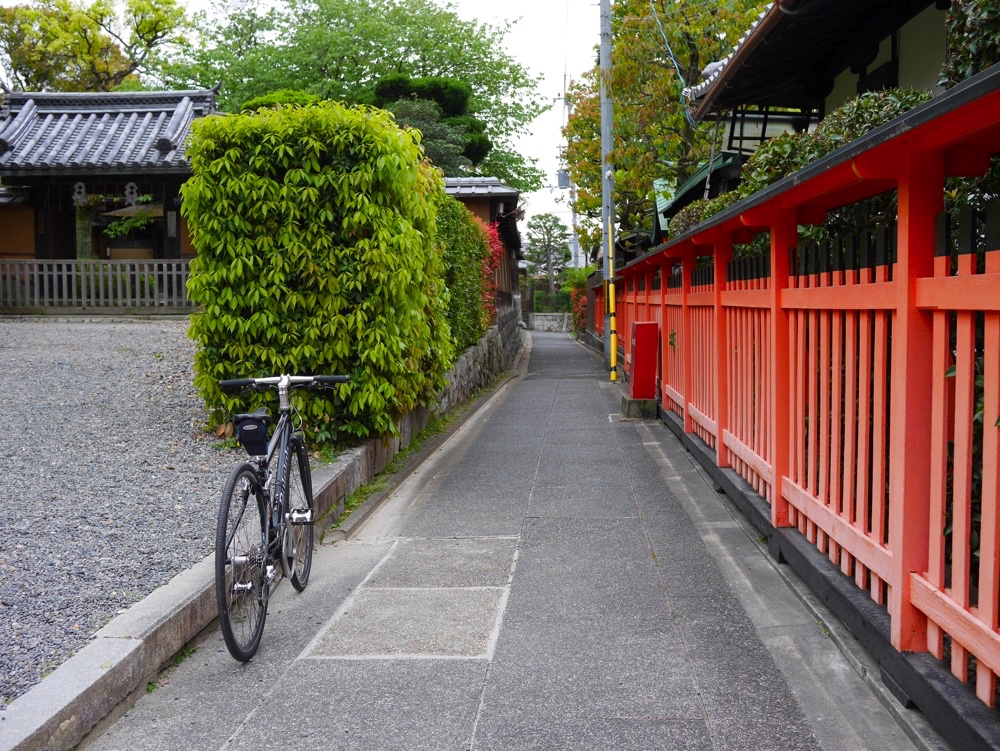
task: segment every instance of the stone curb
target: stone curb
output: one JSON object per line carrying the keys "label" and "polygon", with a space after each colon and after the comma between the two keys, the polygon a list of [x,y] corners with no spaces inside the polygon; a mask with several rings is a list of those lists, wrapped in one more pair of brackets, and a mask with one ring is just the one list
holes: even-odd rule
{"label": "stone curb", "polygon": [[[0,715],[0,751],[64,751],[77,745],[98,723],[126,701],[177,652],[217,618],[214,585],[214,552],[178,575],[123,612],[95,633],[94,639],[34,687],[9,704]],[[358,486],[373,479],[398,451],[401,439],[408,441],[428,423],[429,411],[425,408],[409,414],[397,439],[373,439],[341,456],[330,468],[322,468],[314,474],[316,504],[320,517],[335,508],[342,510],[343,499]],[[507,377],[470,405],[461,418],[445,432],[428,443],[441,444],[514,375]],[[393,477],[397,485],[434,449],[418,450],[403,469]],[[382,493],[379,499],[371,498],[372,506],[347,529],[356,529],[387,495]],[[520,364],[529,346],[522,345],[515,362]]]}

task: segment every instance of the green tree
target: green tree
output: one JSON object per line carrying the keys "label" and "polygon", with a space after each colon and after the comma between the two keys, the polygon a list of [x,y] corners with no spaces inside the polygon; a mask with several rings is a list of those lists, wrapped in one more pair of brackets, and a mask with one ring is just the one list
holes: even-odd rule
{"label": "green tree", "polygon": [[386,108],[394,114],[398,125],[420,131],[420,142],[427,158],[447,176],[458,176],[466,173],[471,163],[463,154],[465,147],[464,130],[442,121],[440,110],[434,102],[421,99],[401,99]]}
{"label": "green tree", "polygon": [[0,9],[0,74],[12,88],[20,90],[85,91],[110,91],[120,87],[137,88],[140,77],[154,78],[160,66],[160,53],[183,44],[187,26],[184,10],[176,0],[128,0],[120,7],[104,0],[96,0],[89,4],[72,0],[38,0],[29,4]]}
{"label": "green tree", "polygon": [[[614,104],[614,149],[611,156],[615,171],[615,206],[620,233],[649,228],[655,202],[653,179],[661,178],[675,185],[687,179],[710,154],[713,134],[712,124],[691,122],[681,95],[683,87],[700,83],[702,68],[728,54],[764,4],[759,0],[729,0],[719,3],[706,3],[701,0],[619,0],[612,5],[612,69],[609,85]],[[573,111],[565,129],[567,144],[564,161],[577,188],[576,208],[581,220],[584,244],[591,245],[600,235],[601,180],[599,70],[594,68],[568,92]]]}
{"label": "green tree", "polygon": [[[392,110],[400,123],[420,130],[423,137],[422,142],[429,157],[450,177],[471,173],[470,169],[481,162],[492,148],[492,143],[485,133],[487,123],[468,113],[472,89],[467,83],[447,77],[428,77],[412,80],[403,74],[392,74],[379,80],[370,96],[374,105]],[[455,144],[459,145],[457,153],[453,153]]]}
{"label": "green tree", "polygon": [[560,273],[571,262],[572,254],[568,241],[569,230],[559,218],[552,214],[545,213],[533,216],[527,223],[527,232],[528,246],[526,250],[527,270],[529,276],[546,275],[550,295],[555,295],[555,282]]}
{"label": "green tree", "polygon": [[245,0],[227,7],[224,22],[202,15],[198,21],[200,39],[189,48],[185,56],[165,69],[165,75],[175,86],[212,86],[222,80],[219,102],[222,109],[233,110],[246,100],[281,89],[304,90],[324,98],[353,103],[366,102],[377,82],[393,73],[413,79],[447,77],[466,83],[472,91],[467,112],[486,123],[485,134],[495,146],[474,172],[493,175],[522,191],[540,188],[543,175],[533,163],[515,152],[512,142],[546,106],[536,90],[537,79],[505,51],[504,42],[511,25],[494,26],[461,20],[453,11],[428,0],[281,0],[265,11]]}

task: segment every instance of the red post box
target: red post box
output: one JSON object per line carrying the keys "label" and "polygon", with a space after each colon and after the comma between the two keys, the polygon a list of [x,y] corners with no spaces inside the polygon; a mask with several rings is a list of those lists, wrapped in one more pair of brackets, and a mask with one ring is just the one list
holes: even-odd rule
{"label": "red post box", "polygon": [[650,400],[656,398],[656,383],[659,337],[659,325],[655,322],[636,322],[632,324],[631,339],[631,350],[632,358],[629,385],[629,399]]}

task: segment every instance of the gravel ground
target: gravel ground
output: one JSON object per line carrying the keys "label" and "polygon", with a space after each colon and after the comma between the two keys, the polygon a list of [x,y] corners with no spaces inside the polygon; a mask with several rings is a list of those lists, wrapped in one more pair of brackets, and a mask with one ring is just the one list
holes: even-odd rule
{"label": "gravel ground", "polygon": [[212,551],[215,520],[221,486],[238,455],[218,449],[214,436],[204,433],[205,411],[192,386],[194,345],[186,336],[187,320],[160,321],[0,319],[0,484],[8,508],[0,527],[0,710],[79,649],[111,618]]}

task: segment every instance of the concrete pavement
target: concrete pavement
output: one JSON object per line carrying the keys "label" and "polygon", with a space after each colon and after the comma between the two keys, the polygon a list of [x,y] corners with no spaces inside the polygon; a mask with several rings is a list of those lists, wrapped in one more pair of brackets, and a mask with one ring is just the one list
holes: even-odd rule
{"label": "concrete pavement", "polygon": [[309,587],[300,595],[285,583],[273,597],[260,652],[247,666],[231,660],[216,630],[203,636],[196,651],[120,719],[80,746],[93,749],[476,749],[616,749],[902,749],[939,747],[913,714],[897,709],[915,743],[862,679],[864,656],[852,654],[848,637],[797,584],[768,559],[753,533],[711,488],[666,429],[652,422],[620,421],[620,387],[608,383],[602,362],[565,335],[535,333],[527,373],[511,382],[410,476],[348,540],[318,548]]}

